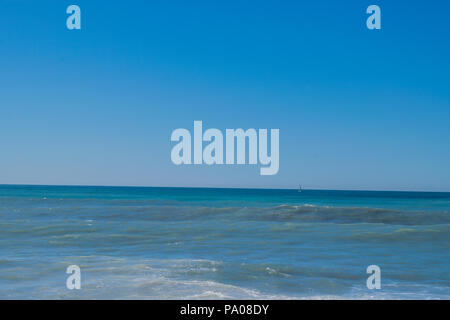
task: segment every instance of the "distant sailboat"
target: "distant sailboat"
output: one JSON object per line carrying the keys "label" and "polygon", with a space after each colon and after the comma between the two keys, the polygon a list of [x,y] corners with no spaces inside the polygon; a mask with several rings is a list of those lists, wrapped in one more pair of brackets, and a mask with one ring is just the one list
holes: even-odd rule
{"label": "distant sailboat", "polygon": [[300,184],[299,187],[298,192],[302,192],[302,188]]}

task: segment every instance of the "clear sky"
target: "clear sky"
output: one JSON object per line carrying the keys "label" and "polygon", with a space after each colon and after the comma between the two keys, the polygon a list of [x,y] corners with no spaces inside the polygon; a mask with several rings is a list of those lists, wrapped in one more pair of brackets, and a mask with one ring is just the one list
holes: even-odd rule
{"label": "clear sky", "polygon": [[[295,188],[301,183],[305,188],[450,191],[450,1],[323,1],[238,0],[216,1],[155,1],[32,1],[2,0],[0,8],[0,183],[235,187]],[[202,120],[204,128],[280,128],[280,170],[276,176],[259,176],[259,166],[175,166],[170,159],[170,133],[177,128],[193,129],[193,120]],[[82,30],[69,31],[66,27],[66,9],[71,3],[81,6]],[[374,3],[381,7],[382,30],[366,29],[366,7]]]}

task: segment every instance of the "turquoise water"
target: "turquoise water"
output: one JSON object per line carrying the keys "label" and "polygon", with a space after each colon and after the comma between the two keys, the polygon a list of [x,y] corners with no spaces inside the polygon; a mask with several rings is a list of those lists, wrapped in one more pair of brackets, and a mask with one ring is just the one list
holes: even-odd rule
{"label": "turquoise water", "polygon": [[[389,298],[450,299],[450,193],[322,191],[227,189],[34,186],[0,186],[0,298],[34,298],[57,299],[61,298],[186,299],[205,298],[268,299]],[[66,267],[73,264],[80,266],[82,275],[82,290],[66,290]],[[369,290],[366,286],[366,267],[377,264],[381,269],[381,290]]]}

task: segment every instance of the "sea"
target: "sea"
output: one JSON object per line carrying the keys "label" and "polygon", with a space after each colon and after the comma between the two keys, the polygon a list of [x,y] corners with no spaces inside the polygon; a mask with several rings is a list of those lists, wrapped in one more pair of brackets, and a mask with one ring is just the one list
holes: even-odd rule
{"label": "sea", "polygon": [[[182,188],[64,186],[0,185],[0,299],[450,299],[450,193],[419,192],[301,190]],[[81,289],[67,288],[67,268],[73,265],[79,266]],[[369,288],[366,283],[373,273],[367,272],[368,266],[378,266],[380,288]]]}

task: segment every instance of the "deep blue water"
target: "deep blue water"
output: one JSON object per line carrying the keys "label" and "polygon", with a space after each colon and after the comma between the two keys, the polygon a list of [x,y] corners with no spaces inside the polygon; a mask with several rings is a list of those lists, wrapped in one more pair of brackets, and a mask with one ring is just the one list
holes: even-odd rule
{"label": "deep blue water", "polygon": [[[292,190],[169,188],[43,186],[0,186],[0,298],[136,298],[140,299],[239,298],[387,298],[450,299],[450,193],[390,192]],[[74,264],[80,266],[82,274],[82,290],[67,290],[66,285],[66,267]],[[369,290],[366,286],[366,267],[377,264],[381,269],[381,290]]]}

